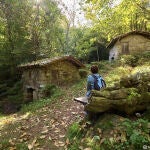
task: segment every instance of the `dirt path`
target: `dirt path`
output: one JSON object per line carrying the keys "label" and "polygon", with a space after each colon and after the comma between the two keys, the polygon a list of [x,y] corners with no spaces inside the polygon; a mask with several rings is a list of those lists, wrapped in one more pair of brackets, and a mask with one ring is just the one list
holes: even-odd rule
{"label": "dirt path", "polygon": [[[45,127],[44,131],[48,133],[44,135],[47,137],[45,138],[50,140],[52,145],[51,144],[50,148],[48,143],[44,145],[43,149],[46,150],[52,150],[52,148],[55,150],[55,149],[59,150],[60,149],[66,149],[66,145],[69,144],[69,139],[66,139],[65,134],[66,136],[66,132],[69,126],[70,125],[75,121],[83,118],[84,116],[83,106],[80,104],[76,102],[72,101],[68,102],[69,101],[64,101],[62,100],[59,104],[59,105],[54,104],[50,106],[45,108],[42,115],[39,119],[39,124],[41,124],[40,126],[44,128]],[[37,125],[37,128],[39,128],[39,125]],[[47,117],[48,115],[48,119]]]}
{"label": "dirt path", "polygon": [[0,140],[5,139],[3,138],[9,139],[7,144],[5,144],[5,148],[1,143],[0,145],[0,149],[18,150],[22,149],[23,150],[29,149],[38,150],[63,150],[67,149],[66,147],[69,143],[69,139],[66,139],[66,132],[68,128],[73,122],[83,118],[84,116],[83,106],[80,104],[72,100],[75,94],[76,93],[72,93],[65,95],[64,95],[59,99],[46,106],[39,110],[34,114],[23,116],[18,115],[14,115],[15,121],[10,124],[4,129],[0,130]]}

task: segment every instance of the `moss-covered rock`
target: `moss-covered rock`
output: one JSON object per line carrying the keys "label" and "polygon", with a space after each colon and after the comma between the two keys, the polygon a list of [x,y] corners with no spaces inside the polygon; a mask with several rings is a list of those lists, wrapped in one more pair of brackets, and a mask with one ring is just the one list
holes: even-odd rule
{"label": "moss-covered rock", "polygon": [[89,111],[97,113],[100,112],[104,112],[113,109],[121,111],[127,114],[132,114],[137,111],[141,111],[147,109],[147,108],[150,103],[150,78],[149,73],[140,73],[140,75],[137,71],[137,73],[135,73],[123,78],[121,78],[120,83],[118,80],[118,83],[114,84],[117,86],[107,87],[107,88],[100,91],[92,91],[92,95],[90,99],[89,98],[89,102],[86,106],[85,109],[87,109]]}

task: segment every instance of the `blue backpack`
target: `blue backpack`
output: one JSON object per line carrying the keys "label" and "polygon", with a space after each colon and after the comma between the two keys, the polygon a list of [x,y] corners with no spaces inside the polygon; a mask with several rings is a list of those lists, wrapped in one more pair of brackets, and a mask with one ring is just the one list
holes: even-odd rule
{"label": "blue backpack", "polygon": [[94,75],[91,76],[94,78],[94,90],[100,90],[101,88],[105,88],[106,87],[106,83],[104,79],[103,80],[101,76],[98,77]]}

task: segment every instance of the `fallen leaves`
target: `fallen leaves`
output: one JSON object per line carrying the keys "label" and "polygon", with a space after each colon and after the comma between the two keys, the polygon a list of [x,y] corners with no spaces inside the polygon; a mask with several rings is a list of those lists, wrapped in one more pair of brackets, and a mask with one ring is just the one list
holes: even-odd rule
{"label": "fallen leaves", "polygon": [[10,147],[9,150],[16,150],[16,147]]}
{"label": "fallen leaves", "polygon": [[41,137],[40,135],[40,139],[45,139],[46,137],[46,135],[42,135]]}
{"label": "fallen leaves", "polygon": [[47,126],[44,126],[42,131],[41,134],[45,134],[48,133],[49,130],[48,130]]}
{"label": "fallen leaves", "polygon": [[13,146],[16,144],[11,140],[13,139],[9,139],[9,143]]}
{"label": "fallen leaves", "polygon": [[[18,124],[14,127],[12,139],[9,140],[9,150],[16,150],[17,144],[22,144],[22,143],[30,150],[35,149],[39,150],[41,149],[42,150],[45,145],[49,144],[66,149],[69,144],[70,146],[70,142],[69,138],[65,139],[65,134],[68,127],[71,123],[75,121],[76,118],[73,116],[77,114],[81,111],[80,109],[81,107],[73,105],[73,104],[68,105],[68,101],[64,101],[63,103],[63,107],[61,109],[56,107],[53,108],[55,109],[49,109],[53,107],[52,106],[46,107],[42,109],[37,111],[37,114],[26,113],[26,114],[21,116],[16,116],[16,119]],[[0,149],[3,148],[3,144],[0,143]],[[9,132],[10,131],[6,132],[5,134],[9,134]],[[7,119],[6,122],[4,123],[7,123]]]}
{"label": "fallen leaves", "polygon": [[66,145],[69,145],[70,143],[69,138],[67,138],[66,141]]}
{"label": "fallen leaves", "polygon": [[64,138],[66,136],[64,135],[59,135],[59,138]]}
{"label": "fallen leaves", "polygon": [[34,147],[37,140],[36,137],[32,142],[31,144],[28,144],[28,149],[30,150]]}
{"label": "fallen leaves", "polygon": [[93,150],[90,148],[86,148],[83,150]]}
{"label": "fallen leaves", "polygon": [[40,133],[44,134],[48,133],[48,130],[45,130]]}
{"label": "fallen leaves", "polygon": [[70,112],[74,115],[78,113],[76,112]]}
{"label": "fallen leaves", "polygon": [[55,141],[55,143],[54,143],[56,147],[61,147],[65,146],[66,143],[62,141]]}
{"label": "fallen leaves", "polygon": [[59,128],[55,128],[55,131],[53,132],[58,133],[60,132],[60,129]]}
{"label": "fallen leaves", "polygon": [[25,137],[27,134],[25,131],[20,137],[21,138]]}

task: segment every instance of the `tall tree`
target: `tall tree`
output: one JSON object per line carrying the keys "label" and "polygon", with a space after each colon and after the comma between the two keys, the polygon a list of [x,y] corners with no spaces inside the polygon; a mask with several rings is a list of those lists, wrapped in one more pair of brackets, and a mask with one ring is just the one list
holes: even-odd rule
{"label": "tall tree", "polygon": [[26,54],[29,55],[27,51],[27,47],[25,46],[29,45],[29,41],[27,37],[29,37],[29,35],[27,31],[26,33],[27,27],[27,22],[29,18],[29,16],[25,15],[26,11],[29,11],[29,7],[31,6],[25,7],[28,5],[25,5],[25,1],[22,0],[22,1],[17,0],[11,1],[6,0],[4,1],[1,0],[0,3],[0,15],[2,27],[0,30],[3,30],[2,35],[3,38],[1,39],[2,45],[0,50],[1,56],[2,58],[0,63],[3,67],[3,65],[10,67],[10,75],[11,75],[15,74],[15,70],[14,70],[16,66],[22,59],[26,57],[27,58]]}
{"label": "tall tree", "polygon": [[62,25],[62,20],[66,19],[61,13],[58,7],[56,2],[52,0],[44,0],[38,3],[36,1],[22,0],[0,0],[0,59],[0,76],[4,77],[4,78],[16,76],[16,68],[18,64],[35,60],[39,59],[43,57],[53,56],[60,55],[60,53],[63,53],[64,33],[63,35],[64,31]]}
{"label": "tall tree", "polygon": [[149,4],[149,0],[136,0],[132,1],[128,0],[105,0],[101,1],[93,0],[82,0],[84,1],[83,8],[86,14],[86,17],[92,21],[95,30],[96,30],[100,32],[102,36],[107,37],[108,41],[109,40],[116,35],[131,31],[132,30],[139,30],[150,31],[150,27],[149,22],[150,21],[149,14],[150,8]]}

